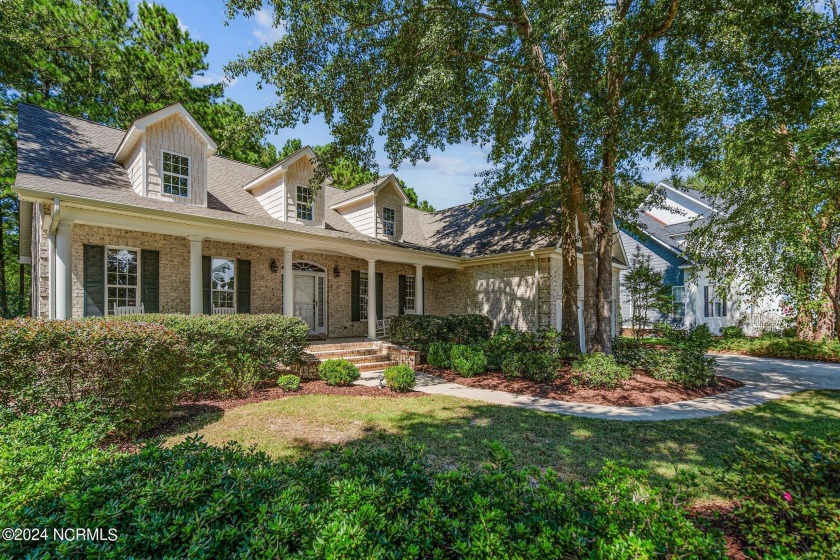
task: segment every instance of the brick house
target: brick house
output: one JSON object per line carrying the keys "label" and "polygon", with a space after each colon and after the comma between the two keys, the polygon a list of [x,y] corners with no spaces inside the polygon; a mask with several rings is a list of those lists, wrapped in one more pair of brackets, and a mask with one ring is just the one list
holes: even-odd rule
{"label": "brick house", "polygon": [[[325,184],[314,195],[306,188],[313,173],[314,152],[307,146],[267,170],[214,155],[217,145],[179,103],[137,119],[127,132],[22,103],[19,108],[18,171],[15,190],[21,201],[21,260],[32,264],[32,311],[36,317],[65,318],[111,314],[116,307],[143,306],[146,312],[177,313],[283,313],[303,318],[313,334],[331,338],[375,336],[375,319],[406,313],[484,313],[496,323],[529,330],[559,325],[561,261],[556,239],[529,234],[531,223],[511,229],[503,219],[489,217],[490,204],[469,204],[429,213],[407,207],[408,199],[393,174],[345,192]],[[626,267],[626,256],[617,235],[614,250],[614,302],[618,301],[618,271]]]}

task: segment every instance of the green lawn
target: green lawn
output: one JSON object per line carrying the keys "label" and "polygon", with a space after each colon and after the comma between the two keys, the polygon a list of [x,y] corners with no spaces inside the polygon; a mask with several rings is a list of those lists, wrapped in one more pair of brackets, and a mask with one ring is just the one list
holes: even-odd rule
{"label": "green lawn", "polygon": [[[304,456],[334,444],[354,445],[363,442],[385,443],[399,437],[424,445],[433,464],[444,467],[459,463],[477,467],[487,458],[487,441],[500,441],[513,452],[519,464],[553,468],[569,478],[585,478],[598,471],[607,459],[635,468],[644,468],[660,479],[672,478],[678,470],[697,473],[702,483],[693,493],[696,498],[720,498],[716,476],[725,473],[736,447],[754,448],[766,445],[762,435],[765,430],[786,437],[796,434],[823,436],[840,430],[840,391],[809,391],[747,410],[702,420],[655,422],[632,422],[593,420],[498,406],[442,396],[425,396],[417,398],[383,398],[340,396],[296,396],[243,406],[221,414],[207,414],[180,431],[195,430],[213,445],[235,440],[246,446],[254,446],[276,457]],[[170,436],[169,443],[184,439],[185,433]]]}

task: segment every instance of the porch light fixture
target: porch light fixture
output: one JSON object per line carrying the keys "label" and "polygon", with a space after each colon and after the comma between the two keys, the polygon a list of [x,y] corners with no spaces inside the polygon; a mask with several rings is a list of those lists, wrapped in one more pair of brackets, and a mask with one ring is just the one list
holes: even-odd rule
{"label": "porch light fixture", "polygon": [[277,262],[274,258],[272,258],[270,264],[270,269],[272,273],[277,273],[279,269]]}
{"label": "porch light fixture", "polygon": [[333,273],[334,277],[336,278],[340,277],[341,273],[339,266],[337,264],[334,266]]}

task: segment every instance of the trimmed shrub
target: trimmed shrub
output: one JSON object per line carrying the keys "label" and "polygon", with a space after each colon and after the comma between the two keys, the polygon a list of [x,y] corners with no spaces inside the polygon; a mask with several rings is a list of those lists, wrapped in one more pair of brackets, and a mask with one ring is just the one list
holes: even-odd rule
{"label": "trimmed shrub", "polygon": [[541,352],[516,352],[508,355],[503,362],[502,370],[507,380],[512,380],[522,378],[533,381],[540,382],[547,382],[556,379],[558,363],[556,359],[547,353]]}
{"label": "trimmed shrub", "polygon": [[785,359],[815,360],[819,361],[840,362],[840,342],[833,340],[827,340],[820,342],[816,342],[794,338],[782,338],[777,335],[769,337],[763,336],[759,338],[729,339],[718,339],[713,342],[713,348],[716,350],[736,352],[755,356]]}
{"label": "trimmed shrub", "polygon": [[444,342],[435,342],[430,345],[427,358],[427,362],[433,367],[441,369],[449,369],[451,366],[451,357],[450,357],[452,345]]}
{"label": "trimmed shrub", "polygon": [[360,377],[359,369],[352,363],[345,359],[330,359],[321,363],[318,369],[320,377],[329,385],[334,386],[349,386]]}
{"label": "trimmed shrub", "polygon": [[599,352],[594,352],[582,355],[573,363],[572,370],[576,375],[572,380],[575,384],[591,388],[615,389],[621,387],[621,382],[632,378],[632,370],[627,366],[618,364],[612,356]]}
{"label": "trimmed shrub", "polygon": [[285,392],[294,392],[300,390],[300,377],[293,375],[281,375],[277,381],[278,387]]}
{"label": "trimmed shrub", "polygon": [[613,342],[613,356],[616,362],[634,368],[642,367],[645,363],[649,351],[643,345],[640,340],[634,338],[617,336]]}
{"label": "trimmed shrub", "polygon": [[386,385],[392,390],[399,392],[407,392],[414,388],[416,381],[415,371],[410,367],[406,365],[397,365],[385,368],[383,374]]}
{"label": "trimmed shrub", "polygon": [[161,324],[181,335],[187,341],[187,350],[183,366],[184,373],[181,379],[181,392],[183,397],[190,398],[246,396],[263,383],[276,379],[278,368],[291,366],[300,363],[302,352],[308,345],[308,327],[301,319],[270,314],[201,315],[147,314],[113,317],[108,320],[136,323],[140,322]]}
{"label": "trimmed shrub", "polygon": [[452,369],[463,377],[472,377],[486,371],[487,363],[486,358],[483,352],[480,348],[463,345],[452,345],[450,357]]}
{"label": "trimmed shrub", "polygon": [[0,405],[10,406],[19,411],[31,413],[82,400],[94,399],[99,409],[121,433],[138,433],[155,426],[173,407],[177,395],[186,345],[178,333],[161,325],[146,323],[119,323],[103,320],[18,320],[0,320]]}
{"label": "trimmed shrub", "polygon": [[686,330],[676,329],[666,325],[659,327],[668,344],[668,348],[664,350],[651,350],[646,353],[646,360],[649,374],[654,378],[675,382],[685,387],[691,388],[708,386],[716,383],[716,361],[714,357],[706,357],[705,353],[712,344],[712,337],[707,325],[699,325]]}
{"label": "trimmed shrub", "polygon": [[13,519],[5,516],[18,507],[22,507],[40,497],[54,496],[70,481],[82,473],[93,470],[93,466],[111,458],[111,452],[100,448],[100,444],[114,428],[95,401],[77,401],[61,406],[46,408],[44,412],[32,414],[21,413],[0,405],[0,523],[3,527],[14,526]]}
{"label": "trimmed shrub", "polygon": [[553,329],[542,330],[536,333],[515,330],[504,324],[491,339],[484,343],[483,347],[488,363],[488,370],[493,371],[503,370],[503,363],[512,353],[531,353],[546,354],[556,360],[573,357],[579,353],[573,339],[566,334]]}
{"label": "trimmed shrub", "polygon": [[729,480],[737,503],[734,515],[739,521],[738,526],[752,546],[764,557],[817,559],[840,558],[840,459],[840,436],[833,434],[826,440],[810,438],[796,438],[791,443],[771,436],[760,452],[741,450]]}
{"label": "trimmed shrub", "polygon": [[725,559],[722,535],[700,531],[674,503],[673,497],[651,486],[644,473],[608,466],[589,485],[565,480],[552,470],[514,470],[506,461],[479,472],[459,468],[443,471],[431,470],[420,451],[404,446],[381,448],[370,446],[328,450],[317,460],[275,460],[264,454],[232,445],[216,447],[193,438],[167,449],[154,444],[83,473],[67,491],[10,512],[11,527],[106,527],[116,529],[119,539],[70,542],[49,539],[45,541],[0,541],[0,557],[59,558],[82,552],[84,557],[133,558],[157,557],[236,558],[241,557],[302,558],[682,558]]}
{"label": "trimmed shrub", "polygon": [[741,339],[745,338],[745,334],[742,328],[738,326],[727,326],[722,329],[721,333],[723,339]]}
{"label": "trimmed shrub", "polygon": [[490,338],[492,331],[492,323],[488,317],[480,315],[452,315],[444,316],[422,315],[401,315],[391,319],[390,328],[390,341],[395,344],[407,346],[427,354],[432,343],[439,342],[466,344],[472,344],[482,342]]}

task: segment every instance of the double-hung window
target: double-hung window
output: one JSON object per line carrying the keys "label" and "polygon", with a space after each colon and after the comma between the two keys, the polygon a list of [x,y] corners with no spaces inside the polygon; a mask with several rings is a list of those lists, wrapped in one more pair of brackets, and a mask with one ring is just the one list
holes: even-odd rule
{"label": "double-hung window", "polygon": [[410,311],[415,311],[416,309],[415,303],[416,287],[415,276],[406,276],[405,281],[405,310]]}
{"label": "double-hung window", "polygon": [[214,257],[211,260],[211,300],[213,309],[234,309],[235,293],[235,263],[234,259]]}
{"label": "double-hung window", "polygon": [[395,209],[387,207],[383,207],[383,234],[392,236],[395,235]]}
{"label": "double-hung window", "polygon": [[133,307],[139,305],[138,299],[139,281],[139,251],[135,249],[115,248],[107,248],[106,269],[107,312],[113,313],[114,307]]}
{"label": "double-hung window", "polygon": [[366,321],[368,317],[368,276],[366,272],[360,272],[359,277],[359,287],[360,321]]}
{"label": "double-hung window", "polygon": [[298,220],[313,221],[313,212],[312,208],[313,204],[313,196],[311,190],[304,186],[298,185],[296,193],[296,216]]}
{"label": "double-hung window", "polygon": [[163,193],[180,197],[189,197],[189,183],[190,163],[188,157],[164,151],[163,154]]}
{"label": "double-hung window", "polygon": [[672,294],[674,306],[672,314],[673,319],[681,320],[685,318],[686,291],[684,286],[672,286]]}
{"label": "double-hung window", "polygon": [[704,286],[704,317],[727,317],[727,303],[725,297],[721,294],[712,286]]}

